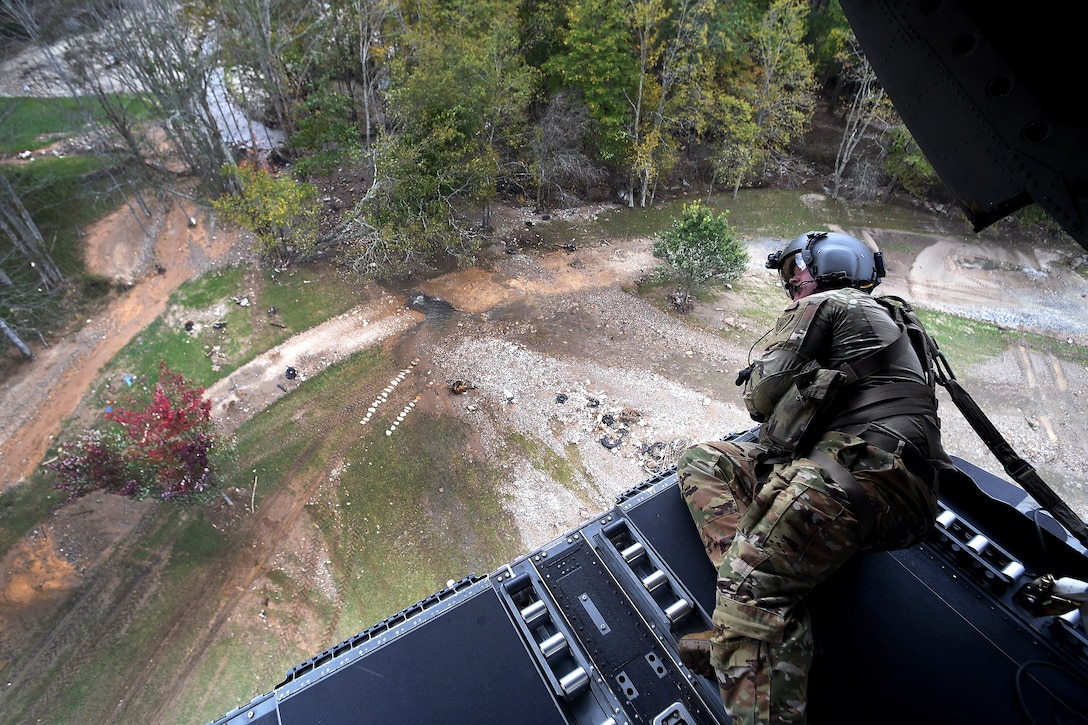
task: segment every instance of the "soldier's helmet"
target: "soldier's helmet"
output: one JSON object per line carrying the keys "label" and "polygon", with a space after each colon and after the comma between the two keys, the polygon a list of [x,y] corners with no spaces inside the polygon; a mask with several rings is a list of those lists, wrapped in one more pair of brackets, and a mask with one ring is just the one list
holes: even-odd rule
{"label": "soldier's helmet", "polygon": [[864,242],[843,233],[820,231],[810,231],[798,237],[782,250],[768,255],[767,268],[777,270],[782,278],[788,295],[792,292],[789,282],[795,267],[808,269],[820,289],[851,287],[868,292],[877,286],[886,273],[882,252],[873,252]]}

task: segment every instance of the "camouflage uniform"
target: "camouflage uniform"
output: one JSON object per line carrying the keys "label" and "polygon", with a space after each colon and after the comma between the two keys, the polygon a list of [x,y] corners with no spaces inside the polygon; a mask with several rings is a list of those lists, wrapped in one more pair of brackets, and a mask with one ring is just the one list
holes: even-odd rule
{"label": "camouflage uniform", "polygon": [[[936,415],[881,415],[881,404],[867,404],[851,412],[849,398],[831,414],[839,420],[862,417],[868,422],[844,432],[817,421],[821,432],[812,448],[826,455],[852,473],[871,506],[871,528],[865,541],[860,541],[857,505],[823,466],[808,457],[769,456],[766,444],[711,442],[691,447],[678,462],[680,489],[718,575],[711,656],[725,705],[738,723],[801,723],[805,721],[806,687],[813,646],[804,597],[860,550],[901,548],[912,545],[927,533],[936,513],[936,471],[952,465],[938,442]],[[774,338],[754,365],[743,396],[752,418],[763,422],[792,385],[794,374],[811,359],[830,367],[884,347],[900,334],[889,315],[866,294],[851,289],[816,293],[789,305],[776,325]],[[897,382],[922,382],[921,366],[910,347],[879,373],[864,378],[851,393]],[[890,451],[867,442],[873,431]],[[903,459],[909,449],[912,465],[910,470]]]}

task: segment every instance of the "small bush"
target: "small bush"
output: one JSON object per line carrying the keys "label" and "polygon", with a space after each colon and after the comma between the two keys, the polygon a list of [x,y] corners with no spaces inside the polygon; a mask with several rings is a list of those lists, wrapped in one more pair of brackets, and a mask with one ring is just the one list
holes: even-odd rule
{"label": "small bush", "polygon": [[106,413],[107,428],[86,430],[77,441],[66,443],[61,454],[50,466],[59,476],[56,488],[69,492],[69,499],[75,499],[99,489],[139,500],[152,496],[183,501],[205,500],[219,491],[232,450],[229,442],[222,437],[211,420],[211,403],[203,397],[203,389],[191,385],[181,375],[170,370],[162,362],[159,377],[147,400],[141,402],[135,394],[129,396],[124,406],[115,407]]}
{"label": "small bush", "polygon": [[727,221],[727,212],[716,214],[697,201],[684,206],[681,218],[673,220],[671,228],[660,234],[650,247],[654,256],[663,260],[676,277],[678,285],[677,298],[687,301],[693,291],[713,280],[724,283],[739,279],[747,267],[748,253]]}
{"label": "small bush", "polygon": [[233,180],[238,192],[221,196],[213,202],[213,207],[231,221],[255,233],[260,243],[260,252],[267,257],[298,260],[305,258],[317,241],[319,207],[316,188],[312,184],[296,181],[288,174],[278,175],[247,163],[227,169],[227,173]]}

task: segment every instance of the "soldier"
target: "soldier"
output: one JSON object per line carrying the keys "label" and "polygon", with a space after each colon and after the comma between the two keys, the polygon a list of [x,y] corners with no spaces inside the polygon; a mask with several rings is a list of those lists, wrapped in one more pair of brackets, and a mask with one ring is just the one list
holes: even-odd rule
{"label": "soldier", "polygon": [[767,267],[778,271],[791,302],[777,321],[767,348],[739,377],[748,411],[761,426],[759,443],[708,442],[688,449],[677,462],[680,488],[718,577],[712,630],[683,638],[680,655],[695,672],[716,676],[725,705],[738,724],[805,722],[806,686],[814,646],[803,598],[859,551],[905,548],[923,539],[936,517],[938,475],[955,468],[941,445],[934,385],[927,357],[919,355],[889,310],[869,294],[885,274],[882,255],[853,237],[838,233],[808,232],[768,258]]}

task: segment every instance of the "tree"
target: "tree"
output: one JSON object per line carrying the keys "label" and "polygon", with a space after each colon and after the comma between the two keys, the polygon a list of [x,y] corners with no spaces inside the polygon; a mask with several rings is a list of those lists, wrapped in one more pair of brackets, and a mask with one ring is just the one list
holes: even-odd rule
{"label": "tree", "polygon": [[18,251],[30,268],[34,269],[43,286],[47,290],[55,289],[62,283],[63,277],[46,248],[44,240],[36,224],[5,175],[0,172],[0,238],[6,240]]}
{"label": "tree", "polygon": [[650,247],[655,257],[663,260],[675,276],[678,284],[676,302],[681,309],[690,309],[691,293],[712,280],[727,283],[738,279],[745,271],[748,260],[748,253],[728,223],[726,211],[716,214],[697,201],[684,205],[681,217],[673,220],[671,227],[657,237]]}
{"label": "tree", "polygon": [[889,130],[887,137],[889,141],[885,156],[884,169],[891,179],[890,188],[898,184],[914,198],[924,199],[929,191],[941,184],[939,177],[918,146],[906,127],[900,122]]}
{"label": "tree", "polygon": [[[813,70],[802,41],[808,7],[803,0],[774,0],[759,23],[752,41],[756,75],[754,81],[747,84],[739,95],[754,109],[755,133],[746,158],[751,160],[750,171],[754,171],[771,155],[785,150],[790,140],[803,133],[811,116],[814,103],[813,84]],[[733,197],[737,196],[741,182],[739,176],[733,187]]]}
{"label": "tree", "polygon": [[591,137],[598,158],[614,167],[625,168],[632,156],[631,136],[625,129],[625,122],[630,113],[629,99],[636,96],[635,81],[638,76],[637,58],[632,51],[630,33],[626,23],[625,0],[574,0],[567,9],[567,26],[561,41],[562,50],[544,62],[544,70],[553,80],[554,85],[570,89],[580,96],[594,122]]}
{"label": "tree", "polygon": [[574,196],[574,191],[600,182],[604,176],[603,171],[592,162],[585,150],[584,140],[591,122],[585,106],[572,100],[566,92],[560,92],[551,99],[535,126],[531,143],[533,180],[536,187],[536,200],[538,207],[547,206],[557,201],[561,203]]}
{"label": "tree", "polygon": [[349,29],[354,58],[359,75],[358,80],[363,108],[363,137],[365,145],[369,148],[379,125],[376,120],[382,104],[379,89],[388,79],[388,53],[391,43],[386,33],[387,21],[395,15],[396,0],[342,0],[342,8],[346,17],[343,28],[337,23],[336,28]]}
{"label": "tree", "polygon": [[[144,160],[173,175],[180,167],[196,175],[213,194],[223,190],[230,178],[223,171],[233,164],[233,155],[222,133],[223,124],[245,125],[248,120],[236,118],[237,112],[220,104],[226,82],[201,18],[194,17],[190,6],[179,7],[171,0],[137,0],[105,8],[87,20],[100,32],[82,34],[65,59],[76,71],[66,75],[75,85],[87,80],[87,90],[100,96],[109,95],[98,79],[107,71],[111,82],[109,92],[123,91],[139,99],[150,121],[159,127],[170,143],[157,145],[152,157],[132,139],[133,153],[143,153]],[[110,113],[108,119],[123,118],[130,124],[131,117]],[[116,128],[123,137],[126,130]]]}
{"label": "tree", "polygon": [[712,176],[707,195],[708,201],[717,180],[721,179],[734,190],[734,198],[739,187],[757,163],[757,154],[756,143],[759,130],[755,121],[755,112],[745,100],[729,95],[722,95],[714,109],[715,127],[720,136],[714,152]]}
{"label": "tree", "polygon": [[855,158],[858,148],[867,137],[870,127],[875,125],[881,134],[889,127],[889,118],[894,112],[883,88],[880,84],[872,67],[852,36],[843,52],[841,64],[846,87],[854,89],[850,104],[846,111],[844,129],[836,156],[833,175],[832,198],[838,198],[846,169]]}
{"label": "tree", "polygon": [[[701,0],[628,0],[630,21],[638,62],[637,84],[633,96],[628,100],[631,110],[628,132],[634,152],[632,162],[632,182],[636,176],[639,182],[639,206],[646,207],[651,186],[661,172],[671,166],[675,155],[671,123],[667,113],[679,86],[692,77],[698,49],[706,45],[706,18],[712,4]],[[635,189],[628,188],[629,205],[634,205]]]}
{"label": "tree", "polygon": [[88,429],[78,440],[65,444],[59,457],[48,466],[58,474],[57,489],[68,491],[70,501],[98,489],[140,500],[154,495],[165,500],[191,501],[207,499],[217,492],[225,479],[232,451],[230,443],[218,431],[210,416],[211,403],[203,397],[203,389],[192,385],[162,362],[159,377],[147,400],[140,401],[137,395],[128,396],[126,401],[106,413],[106,422],[113,424],[103,429]]}
{"label": "tree", "polygon": [[305,258],[313,249],[317,241],[318,205],[316,188],[311,184],[297,181],[287,172],[276,174],[250,163],[244,163],[229,169],[239,192],[222,194],[213,203],[214,208],[235,223],[254,232],[257,236],[261,251],[267,258],[296,261]]}
{"label": "tree", "polygon": [[[408,29],[401,35],[392,66],[392,86],[385,96],[391,126],[374,149],[375,183],[364,201],[369,229],[357,239],[352,252],[371,271],[389,273],[388,263],[402,270],[414,260],[430,257],[441,251],[470,257],[477,247],[479,230],[488,229],[491,205],[505,171],[503,164],[527,138],[528,107],[537,86],[537,71],[526,66],[518,54],[513,6],[501,0],[483,3],[463,0],[451,3],[421,3],[418,14],[404,18]],[[480,209],[480,225],[475,228],[465,223],[466,208]],[[358,214],[351,221],[358,230]]]}

